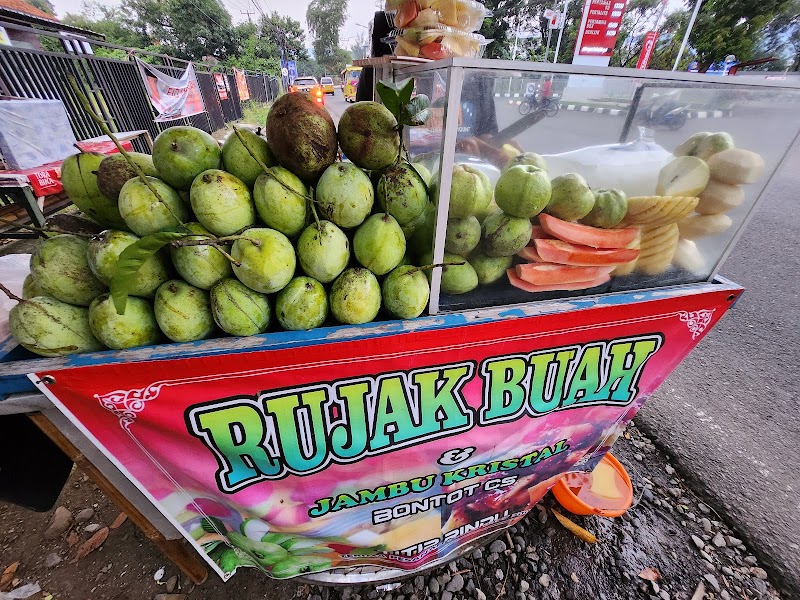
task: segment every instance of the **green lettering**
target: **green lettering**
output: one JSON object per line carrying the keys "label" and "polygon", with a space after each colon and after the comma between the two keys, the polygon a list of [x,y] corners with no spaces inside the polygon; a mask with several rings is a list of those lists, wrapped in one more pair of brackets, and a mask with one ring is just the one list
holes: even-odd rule
{"label": "green lettering", "polygon": [[336,387],[336,392],[343,405],[342,412],[342,423],[338,423],[331,429],[330,436],[331,452],[336,456],[343,459],[355,458],[365,452],[367,443],[367,423],[365,410],[366,398],[370,390],[369,385],[364,381]]}
{"label": "green lettering", "polygon": [[527,362],[520,358],[507,358],[484,363],[482,370],[484,381],[484,404],[480,413],[481,423],[488,423],[498,420],[504,420],[517,414],[523,407],[525,401],[526,391],[524,385],[527,372]]}
{"label": "green lettering", "polygon": [[[263,400],[265,413],[273,417],[280,450],[288,468],[297,472],[313,471],[322,465],[327,455],[326,432],[322,406],[328,399],[327,391],[323,388],[288,395],[268,397]],[[301,418],[301,414],[305,414],[305,419]]]}
{"label": "green lettering", "polygon": [[660,346],[660,340],[653,338],[642,340],[638,340],[633,343],[629,341],[612,343],[608,350],[611,360],[608,377],[604,386],[598,391],[597,396],[605,400],[627,403],[634,399],[638,391],[637,384],[645,363],[657,350]]}

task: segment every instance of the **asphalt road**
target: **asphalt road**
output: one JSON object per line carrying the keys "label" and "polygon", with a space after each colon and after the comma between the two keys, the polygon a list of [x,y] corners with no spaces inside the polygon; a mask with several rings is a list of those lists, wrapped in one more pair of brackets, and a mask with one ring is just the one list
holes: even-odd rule
{"label": "asphalt road", "polygon": [[[724,519],[736,529],[787,590],[786,597],[800,597],[800,527],[797,516],[800,505],[800,476],[796,467],[800,456],[800,375],[795,363],[800,357],[800,299],[798,295],[800,256],[796,244],[800,236],[797,202],[800,185],[800,147],[788,156],[784,168],[775,174],[749,224],[720,272],[748,290],[734,308],[665,382],[636,419],[668,451],[684,474]],[[759,152],[773,165],[790,142],[790,130],[784,125],[796,118],[796,109],[787,106],[768,113],[754,107],[747,121],[727,118],[690,120],[679,132],[655,131],[655,141],[669,150],[697,131],[730,131],[739,146]],[[618,141],[625,118],[564,111],[544,120],[516,138],[526,150],[549,154]],[[497,98],[498,123],[501,129],[520,117],[516,106]],[[327,105],[335,121],[347,106],[338,89],[335,97],[327,96]]]}

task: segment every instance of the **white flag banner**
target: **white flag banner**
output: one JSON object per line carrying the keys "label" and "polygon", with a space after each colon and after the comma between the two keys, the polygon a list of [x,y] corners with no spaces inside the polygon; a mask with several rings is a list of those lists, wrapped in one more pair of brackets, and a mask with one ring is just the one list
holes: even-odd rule
{"label": "white flag banner", "polygon": [[173,120],[201,113],[205,110],[196,77],[193,64],[190,62],[180,78],[175,78],[136,58],[137,64],[152,103],[158,113],[155,122],[161,122]]}

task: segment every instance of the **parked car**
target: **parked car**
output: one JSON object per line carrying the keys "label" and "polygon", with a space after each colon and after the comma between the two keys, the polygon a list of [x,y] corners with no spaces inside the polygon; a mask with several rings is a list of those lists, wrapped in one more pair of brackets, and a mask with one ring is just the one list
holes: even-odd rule
{"label": "parked car", "polygon": [[312,76],[297,77],[289,87],[289,92],[305,92],[311,94],[317,103],[324,104],[324,95],[322,86],[318,82],[316,78]]}
{"label": "parked car", "polygon": [[334,83],[332,77],[320,77],[320,86],[322,87],[323,93],[328,94],[334,95],[335,93]]}

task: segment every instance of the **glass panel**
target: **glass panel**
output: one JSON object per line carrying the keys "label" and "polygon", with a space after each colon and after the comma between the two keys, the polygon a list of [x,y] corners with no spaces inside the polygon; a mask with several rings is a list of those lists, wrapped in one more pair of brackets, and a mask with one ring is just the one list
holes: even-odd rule
{"label": "glass panel", "polygon": [[[443,271],[440,309],[446,311],[707,281],[714,275],[756,201],[798,133],[799,121],[794,117],[800,89],[683,81],[466,67],[461,91],[448,221],[445,263],[462,263]],[[438,203],[436,181],[443,148],[441,144],[447,78],[445,70],[416,73],[418,89],[428,89],[434,105],[428,127],[411,129],[409,143],[412,159],[427,165],[433,174],[432,200]],[[420,264],[420,250],[411,258]]]}

